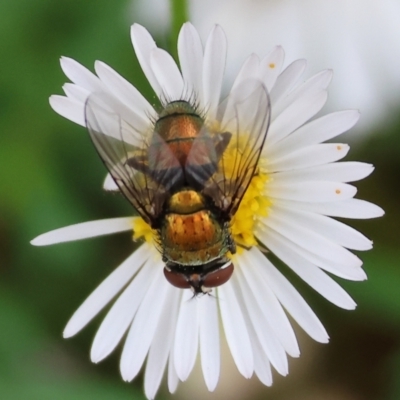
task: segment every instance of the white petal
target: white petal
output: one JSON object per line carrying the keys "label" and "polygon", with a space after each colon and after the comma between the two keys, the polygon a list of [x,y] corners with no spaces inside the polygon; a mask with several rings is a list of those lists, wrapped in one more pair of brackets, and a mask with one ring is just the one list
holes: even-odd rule
{"label": "white petal", "polygon": [[307,81],[300,85],[291,92],[285,97],[280,100],[278,104],[274,104],[272,118],[274,119],[276,115],[278,115],[291,104],[300,99],[304,98],[312,93],[318,92],[327,88],[332,78],[333,74],[332,70],[324,70],[308,79]]}
{"label": "white petal", "polygon": [[63,71],[68,78],[74,83],[84,88],[91,92],[102,91],[104,88],[101,82],[98,77],[91,72],[86,68],[76,61],[70,58],[66,57],[61,57],[60,61]]}
{"label": "white petal", "polygon": [[70,98],[58,95],[52,95],[49,99],[50,105],[54,111],[65,118],[66,118],[77,124],[82,126],[86,126],[84,114],[84,104]]}
{"label": "white petal", "polygon": [[380,217],[384,215],[384,211],[380,207],[366,201],[358,199],[349,199],[338,202],[320,203],[309,203],[286,200],[279,200],[280,203],[290,208],[294,208],[317,213],[329,216],[356,219],[367,219]]}
{"label": "white petal", "polygon": [[96,60],[95,65],[95,69],[97,74],[101,80],[109,90],[116,97],[135,113],[135,117],[141,121],[138,121],[138,125],[142,125],[144,129],[150,125],[150,120],[155,118],[157,114],[154,109],[150,104],[136,88],[110,67],[104,63]]}
{"label": "white petal", "polygon": [[268,386],[272,386],[272,375],[271,366],[269,361],[267,357],[265,356],[260,343],[256,336],[252,342],[254,357],[254,371],[259,379],[264,385]]}
{"label": "white petal", "polygon": [[277,78],[281,71],[285,56],[284,49],[280,46],[276,46],[270,53],[261,60],[260,65],[260,78],[261,80],[267,88],[269,92],[270,92],[275,83]]}
{"label": "white petal", "polygon": [[235,88],[231,91],[229,95],[220,105],[218,111],[218,117],[220,121],[220,129],[230,132],[250,132],[250,138],[246,138],[248,146],[260,145],[261,136],[256,133],[263,132],[267,129],[268,118],[269,100],[265,88],[258,79],[249,80],[243,81],[238,85],[235,84]]}
{"label": "white petal", "polygon": [[264,244],[278,257],[286,264],[301,278],[315,290],[328,300],[339,307],[350,310],[355,308],[356,304],[346,292],[331,278],[319,268],[306,260],[298,254],[294,253],[286,244],[279,235],[269,235],[268,242]]}
{"label": "white petal", "polygon": [[149,254],[154,254],[150,249],[149,245],[145,244],[140,247],[117,268],[99,285],[76,311],[67,324],[63,333],[64,339],[74,335],[78,332],[106,306],[111,300],[128,282],[149,256]]}
{"label": "white petal", "polygon": [[286,354],[282,346],[267,320],[263,314],[253,295],[251,286],[249,287],[242,273],[243,268],[239,268],[235,272],[231,279],[232,284],[235,288],[235,292],[243,305],[243,312],[246,312],[257,336],[264,351],[271,363],[280,374],[285,376],[288,372],[288,364]]}
{"label": "white petal", "polygon": [[255,257],[260,259],[260,261],[265,258],[265,268],[261,270],[263,272],[264,282],[266,284],[272,289],[279,300],[286,309],[301,327],[315,340],[322,343],[328,343],[329,337],[325,329],[315,314],[301,296],[287,280],[270,262],[255,246],[250,250]]}
{"label": "white petal", "polygon": [[134,218],[130,217],[124,217],[120,218],[115,218],[93,221],[81,223],[61,228],[48,232],[37,237],[31,241],[31,245],[41,246],[89,238],[126,231],[134,229],[132,225]]}
{"label": "white petal", "polygon": [[250,378],[253,372],[254,366],[254,362],[252,348],[247,328],[242,314],[241,309],[230,281],[218,288],[218,297],[222,321],[224,328],[225,334],[232,356],[239,371],[245,378]]}
{"label": "white petal", "polygon": [[162,265],[154,265],[154,260],[151,256],[129,285],[120,296],[114,304],[103,321],[98,330],[94,339],[91,350],[91,360],[96,363],[108,356],[115,348],[121,340],[131,324],[135,314],[141,303],[152,281],[162,269]]}
{"label": "white petal", "polygon": [[266,157],[270,157],[272,155],[278,157],[282,154],[290,153],[292,151],[308,145],[317,144],[333,138],[339,135],[353,127],[359,119],[360,113],[356,110],[347,110],[329,114],[314,120],[306,124],[287,137],[272,146],[266,147],[264,152]]}
{"label": "white petal", "polygon": [[275,84],[271,90],[270,95],[271,100],[271,104],[276,104],[280,98],[283,98],[292,88],[296,83],[305,70],[307,64],[306,60],[300,59],[291,63],[278,77]]}
{"label": "white petal", "polygon": [[[254,360],[254,371],[263,383],[269,386],[272,384],[272,377],[271,366],[267,355],[263,347],[260,342],[259,338],[251,321],[247,311],[243,313],[243,314],[250,339],[251,343]],[[244,305],[244,301],[241,292],[240,288],[238,288],[237,293],[239,294],[240,298],[239,302]],[[237,286],[237,280],[236,283]]]}
{"label": "white petal", "polygon": [[[271,366],[267,355],[264,349],[261,344],[257,334],[253,325],[250,320],[248,313],[244,312],[243,314],[250,339],[251,343],[254,360],[254,371],[263,383],[269,386],[272,384],[272,379]],[[240,289],[238,289],[240,297],[240,301],[244,306],[244,301],[242,297]]]}
{"label": "white petal", "polygon": [[203,50],[201,41],[197,31],[193,26],[193,25],[187,22],[181,28],[178,40],[178,49],[180,65],[185,86],[185,89],[189,95],[194,94],[196,102],[198,102],[200,108],[204,109],[202,75],[203,71]]}
{"label": "white petal", "polygon": [[153,49],[157,48],[156,44],[153,39],[149,33],[144,27],[136,23],[131,26],[131,38],[134,49],[139,62],[144,73],[146,77],[153,89],[156,94],[159,95],[161,94],[161,89],[157,79],[151,67],[150,62],[150,55]]}
{"label": "white petal", "polygon": [[144,298],[140,305],[127,336],[121,357],[120,363],[120,367],[122,378],[126,381],[131,381],[137,374],[140,370],[143,364],[156,331],[159,322],[163,304],[167,291],[169,285],[166,281],[161,269],[158,269],[150,286],[149,286]]}
{"label": "white petal", "polygon": [[[318,144],[300,148],[300,149],[289,154],[284,155],[280,158],[274,158],[270,160],[266,167],[268,171],[288,171],[303,168],[307,168],[318,165],[334,162],[343,158],[346,156],[350,148],[347,144],[329,143],[325,143],[323,144]],[[312,177],[312,180],[319,180],[316,178]]]}
{"label": "white petal", "polygon": [[357,192],[357,189],[351,185],[339,182],[331,182],[315,181],[301,182],[281,183],[272,181],[268,185],[268,197],[275,199],[292,200],[302,202],[316,203],[342,201],[354,197]]}
{"label": "white petal", "polygon": [[356,308],[356,304],[346,291],[336,282],[323,271],[319,268],[310,263],[299,263],[291,265],[295,267],[293,269],[301,278],[315,290],[328,300],[337,306],[348,310],[352,310]]}
{"label": "white petal", "polygon": [[[319,111],[321,110],[327,99],[327,91],[319,91],[319,92],[307,94],[298,99],[291,104],[272,120],[266,142],[266,147],[271,146],[275,143],[281,140],[305,123]],[[272,110],[274,114],[273,103],[271,98]]]}
{"label": "white petal", "polygon": [[162,379],[166,364],[172,347],[178,313],[178,309],[180,297],[180,292],[170,284],[168,287],[163,303],[163,309],[157,330],[150,348],[145,371],[144,386],[146,397],[149,399],[154,399]]}
{"label": "white petal", "polygon": [[209,391],[214,391],[219,380],[220,368],[220,353],[218,312],[217,303],[217,299],[211,296],[204,296],[198,299],[198,307],[200,334],[199,332],[201,363],[202,369],[205,382]]}
{"label": "white petal", "polygon": [[325,69],[327,70],[323,70],[309,78],[309,79],[293,91],[299,95],[301,93],[305,93],[309,91],[317,90],[322,89],[326,89],[332,81],[333,75],[333,70],[329,69]]}
{"label": "white petal", "polygon": [[370,164],[358,162],[337,162],[333,163],[325,164],[307,168],[289,171],[285,171],[274,174],[274,180],[279,180],[279,182],[294,182],[316,180],[343,182],[354,182],[363,179],[372,173],[374,169],[374,166]]}
{"label": "white petal", "polygon": [[185,381],[188,377],[193,368],[195,362],[198,349],[199,329],[199,320],[197,302],[202,299],[193,298],[192,291],[186,290],[183,294],[179,314],[174,342],[174,359],[176,372],[180,380]]}
{"label": "white petal", "polygon": [[319,234],[305,226],[299,224],[297,220],[293,221],[290,217],[285,215],[277,210],[275,209],[270,211],[269,217],[263,220],[263,221],[268,228],[264,228],[260,223],[260,229],[272,229],[284,236],[299,246],[327,260],[335,260],[335,262],[352,267],[360,267],[362,264],[361,260],[348,250],[337,244],[327,239],[326,236]]}
{"label": "white petal", "polygon": [[86,100],[90,93],[90,91],[82,87],[75,84],[69,83],[67,83],[63,85],[63,90],[67,97],[80,103],[84,104]]}
{"label": "white petal", "polygon": [[107,191],[119,191],[119,187],[116,184],[114,180],[109,173],[106,176],[106,177],[103,184],[103,189]]}
{"label": "white petal", "polygon": [[92,129],[95,129],[104,134],[115,138],[120,141],[122,139],[127,143],[138,146],[143,144],[143,136],[147,134],[151,124],[147,121],[144,125],[143,122],[132,110],[110,93],[103,92],[101,93],[95,93],[91,94],[85,105],[85,115],[87,124],[90,124]]}
{"label": "white petal", "polygon": [[172,343],[172,347],[170,353],[168,363],[168,379],[167,377],[168,383],[168,388],[171,394],[175,392],[177,388],[179,383],[179,379],[177,373],[176,373],[174,357],[174,343]]}
{"label": "white petal", "polygon": [[233,90],[239,86],[243,82],[245,82],[250,79],[251,80],[257,79],[259,74],[259,67],[260,61],[258,56],[252,53],[245,61],[240,70],[235,80],[231,90]]}
{"label": "white petal", "polygon": [[150,58],[150,64],[154,74],[159,83],[161,90],[159,94],[161,101],[166,101],[166,103],[176,100],[182,99],[184,90],[183,81],[181,74],[176,64],[171,55],[164,50],[156,48],[151,51]]}
{"label": "white petal", "polygon": [[365,273],[361,267],[338,263],[336,259],[328,260],[325,258],[320,256],[314,252],[311,252],[293,242],[284,236],[271,229],[263,231],[259,229],[257,232],[257,238],[259,239],[268,246],[270,236],[271,237],[277,237],[284,242],[286,247],[290,249],[295,253],[326,271],[331,273],[339,277],[350,280],[357,281],[365,280],[367,278]]}
{"label": "white petal", "polygon": [[211,32],[207,40],[204,53],[203,68],[203,90],[204,104],[207,110],[207,118],[212,121],[215,119],[217,108],[219,102],[225,66],[227,45],[226,37],[224,32],[220,26],[216,25]]}
{"label": "white petal", "polygon": [[253,293],[260,310],[270,325],[276,336],[288,354],[294,357],[298,357],[300,353],[297,341],[294,332],[290,323],[280,304],[271,290],[262,283],[262,279],[258,270],[263,268],[263,264],[259,264],[258,260],[253,258],[251,253],[245,251],[237,258],[240,260],[241,270]]}
{"label": "white petal", "polygon": [[312,230],[317,233],[336,243],[349,249],[365,251],[372,248],[372,242],[359,232],[345,224],[328,217],[317,214],[299,210],[288,208],[277,203],[274,207],[274,211],[278,212],[282,217],[288,219],[299,226]]}
{"label": "white petal", "polygon": [[143,144],[143,138],[144,132],[135,129],[136,120],[134,114],[118,100],[110,94],[104,92],[102,93],[93,93],[88,99],[85,106],[85,115],[87,123],[92,131],[100,132],[105,135],[112,137],[120,142],[122,140],[126,143],[135,146],[139,146]]}

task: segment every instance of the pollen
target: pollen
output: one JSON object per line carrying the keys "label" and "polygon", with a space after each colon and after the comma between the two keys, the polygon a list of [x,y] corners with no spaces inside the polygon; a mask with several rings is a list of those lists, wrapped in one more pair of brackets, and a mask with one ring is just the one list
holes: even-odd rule
{"label": "pollen", "polygon": [[150,226],[140,217],[135,217],[133,223],[133,240],[136,241],[141,238],[144,238],[145,241],[149,243],[153,243],[155,235],[156,235],[156,231],[152,230]]}
{"label": "pollen", "polygon": [[337,194],[341,194],[341,190],[340,189],[336,189],[335,192]]}
{"label": "pollen", "polygon": [[276,65],[274,64],[276,63],[270,63],[269,66],[269,68],[274,69]]}
{"label": "pollen", "polygon": [[241,202],[238,210],[234,216],[231,223],[231,232],[234,240],[238,245],[238,252],[241,253],[241,246],[246,248],[251,247],[257,244],[254,232],[259,218],[267,216],[271,203],[265,195],[265,188],[269,180],[268,175],[260,172],[253,177],[247,190]]}

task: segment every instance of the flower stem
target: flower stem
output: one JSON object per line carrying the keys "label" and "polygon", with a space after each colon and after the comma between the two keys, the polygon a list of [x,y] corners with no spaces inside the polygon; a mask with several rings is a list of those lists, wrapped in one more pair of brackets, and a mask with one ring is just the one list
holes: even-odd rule
{"label": "flower stem", "polygon": [[178,60],[178,55],[176,45],[180,29],[183,23],[188,21],[188,9],[186,0],[171,0],[170,3],[172,20],[171,23],[171,30],[169,40],[169,47],[170,52],[176,61]]}

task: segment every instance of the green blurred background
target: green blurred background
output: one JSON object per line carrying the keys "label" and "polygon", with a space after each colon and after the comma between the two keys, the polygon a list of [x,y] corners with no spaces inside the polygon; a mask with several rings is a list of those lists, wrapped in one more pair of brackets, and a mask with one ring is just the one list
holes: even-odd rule
{"label": "green blurred background", "polygon": [[[135,19],[129,12],[131,4],[127,1],[88,0],[84,2],[65,0],[1,0],[0,5],[0,164],[0,398],[5,399],[142,399],[142,377],[129,384],[121,381],[118,365],[119,350],[98,366],[89,361],[90,344],[101,316],[74,339],[62,340],[62,330],[73,312],[90,293],[132,250],[133,245],[128,234],[39,248],[30,245],[29,241],[40,233],[70,224],[97,219],[129,215],[131,211],[123,198],[102,192],[101,187],[105,172],[84,129],[62,118],[51,110],[47,98],[52,94],[62,94],[61,87],[66,80],[59,65],[60,55],[70,56],[91,69],[96,58],[106,62],[132,82],[153,102],[153,95],[139,68],[130,44],[129,27]],[[394,118],[355,143],[348,159],[370,162],[377,166],[374,175],[358,185],[359,197],[377,203],[385,209],[386,217],[377,220],[355,221],[353,225],[375,241],[375,250],[361,254],[369,278],[367,282],[340,282],[350,293],[358,304],[358,310],[351,312],[338,309],[316,295],[293,276],[289,276],[319,316],[331,336],[330,345],[319,345],[299,332],[302,357],[291,361],[291,373],[285,378],[276,375],[273,388],[265,388],[255,379],[247,381],[231,371],[229,355],[224,368],[222,381],[213,398],[322,399],[354,400],[373,399],[400,399],[400,283],[398,226],[400,222],[399,203],[400,139],[398,134],[400,119]],[[195,372],[189,382],[180,385],[176,398],[205,398],[201,373]],[[161,47],[168,47],[169,39],[156,38]],[[158,397],[170,397],[164,383]],[[236,388],[228,395],[224,391],[227,386]]]}

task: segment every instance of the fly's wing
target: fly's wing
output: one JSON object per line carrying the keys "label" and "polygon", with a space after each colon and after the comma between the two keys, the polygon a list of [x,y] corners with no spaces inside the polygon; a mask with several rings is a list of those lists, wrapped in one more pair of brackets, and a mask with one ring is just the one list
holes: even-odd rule
{"label": "fly's wing", "polygon": [[162,186],[167,191],[177,186],[182,186],[184,181],[184,174],[181,165],[165,141],[157,132],[153,132],[149,146],[132,152],[127,160],[127,164],[137,170],[143,173]]}
{"label": "fly's wing", "polygon": [[[179,166],[178,162],[165,142],[156,134],[149,132],[139,132],[118,113],[113,110],[119,108],[115,106],[116,99],[104,93],[93,93],[87,100],[85,106],[85,117],[88,130],[93,143],[100,157],[120,190],[135,208],[141,217],[152,226],[162,210],[163,205],[168,195],[168,190],[173,180],[179,179],[179,173],[173,179],[169,167],[173,168]],[[179,172],[183,176],[181,168]]]}
{"label": "fly's wing", "polygon": [[187,158],[185,167],[186,179],[188,184],[198,190],[203,190],[209,180],[218,170],[219,163],[222,155],[226,149],[231,139],[232,134],[228,132],[216,133],[211,133],[206,126],[203,126],[193,143]]}
{"label": "fly's wing", "polygon": [[220,209],[227,219],[231,218],[236,212],[253,176],[257,173],[258,163],[266,138],[270,122],[270,116],[271,112],[268,92],[264,85],[258,80],[249,80],[243,82],[236,87],[219,107],[218,114],[217,131],[213,131],[212,125],[203,129],[194,142],[188,156],[185,168],[187,180],[196,184],[198,189],[213,200],[214,204]]}

